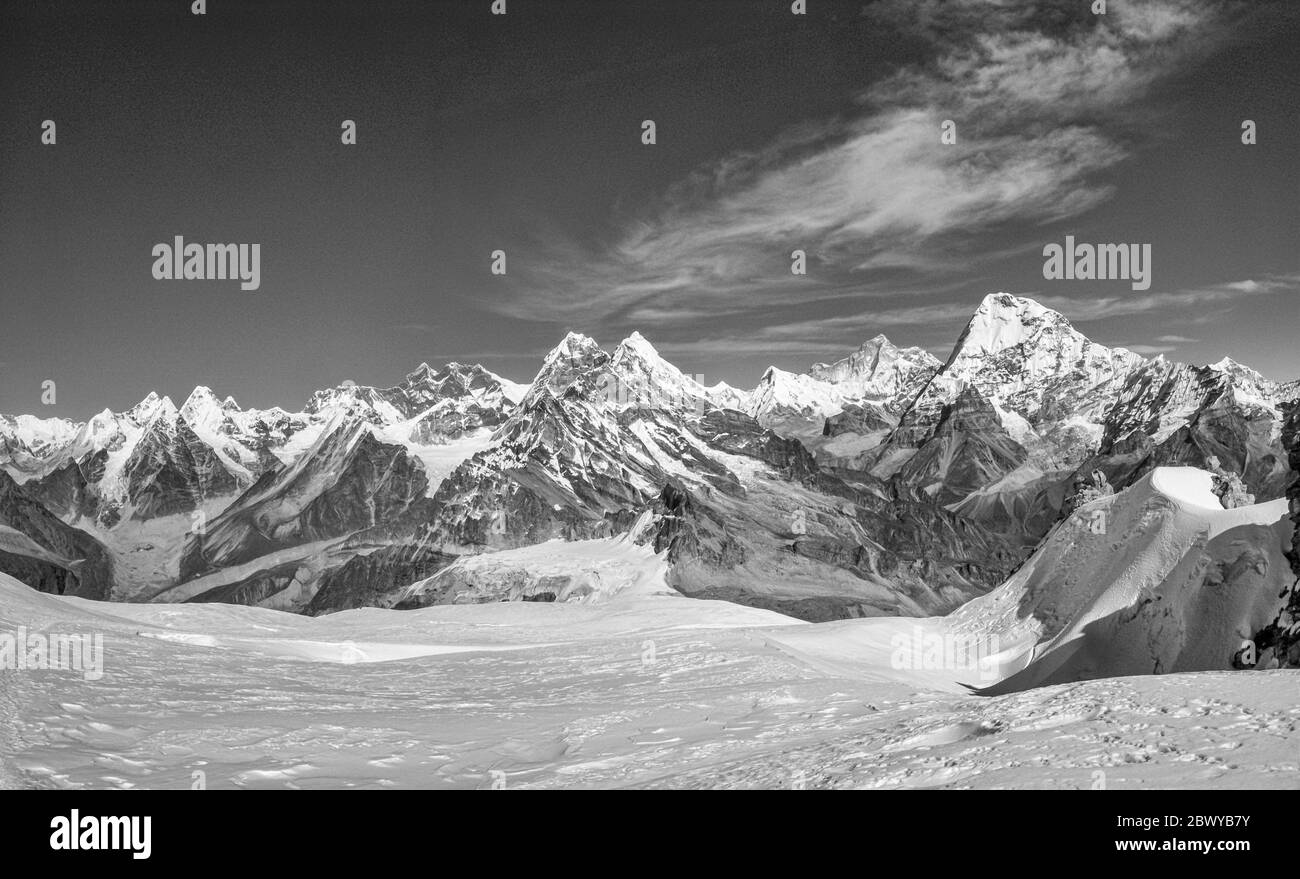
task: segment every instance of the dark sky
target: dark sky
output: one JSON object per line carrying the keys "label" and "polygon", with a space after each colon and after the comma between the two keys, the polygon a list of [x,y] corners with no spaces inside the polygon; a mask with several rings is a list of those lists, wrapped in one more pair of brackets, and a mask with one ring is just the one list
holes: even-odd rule
{"label": "dark sky", "polygon": [[[982,296],[1001,290],[1041,299],[1098,341],[1202,364],[1229,354],[1279,380],[1300,376],[1300,60],[1300,3],[1113,0],[1103,20],[1082,0],[1028,3],[970,0],[809,1],[808,16],[791,16],[787,0],[508,0],[507,16],[490,15],[490,0],[343,3],[330,0],[208,0],[206,16],[192,16],[188,0],[0,0],[0,411],[83,418],[106,406],[120,411],[154,389],[180,402],[197,383],[250,405],[299,408],[312,390],[344,381],[390,385],[420,362],[475,361],[523,382],[567,329],[590,333],[608,348],[638,329],[684,370],[750,388],[769,362],[795,371],[844,354],[877,332],[945,354]],[[234,281],[154,281],[152,247],[178,234],[190,242],[260,243],[262,288],[244,293]],[[1044,281],[1042,247],[1070,233],[1084,241],[1152,244],[1151,290],[1117,281]],[[809,276],[789,274],[792,249],[809,252]],[[57,381],[58,406],[40,406],[41,381]],[[340,144],[341,120],[357,121],[358,145]],[[1241,145],[1241,120],[1258,123],[1259,144]],[[40,144],[42,120],[56,120],[58,145]],[[958,144],[940,144],[942,120],[958,122]],[[507,276],[489,273],[493,250],[507,251]],[[641,120],[656,121],[658,144],[641,144]]]}

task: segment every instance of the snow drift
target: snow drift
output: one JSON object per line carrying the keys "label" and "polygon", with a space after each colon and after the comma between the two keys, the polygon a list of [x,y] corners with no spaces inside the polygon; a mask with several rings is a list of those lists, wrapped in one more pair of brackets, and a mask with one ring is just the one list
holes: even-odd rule
{"label": "snow drift", "polygon": [[[1020,569],[998,588],[942,618],[857,620],[772,634],[772,642],[824,670],[870,678],[921,681],[940,690],[968,687],[988,696],[1093,678],[1231,669],[1236,652],[1279,613],[1291,576],[1283,551],[1292,531],[1283,499],[1231,510],[1223,509],[1211,491],[1211,474],[1192,467],[1158,468],[1121,493],[1086,504],[1055,527]],[[948,640],[968,646],[981,665],[917,667],[899,663],[900,645]]]}
{"label": "snow drift", "polygon": [[1284,499],[1231,510],[1222,509],[1211,490],[1211,474],[1193,467],[1157,468],[1121,494],[1089,503],[1058,525],[1022,568],[999,589],[962,607],[948,618],[953,631],[999,636],[1002,648],[1015,647],[1004,659],[1005,678],[985,692],[997,693],[1062,682],[1110,676],[1230,669],[1237,650],[1277,614],[1291,575],[1282,549],[1291,532]]}

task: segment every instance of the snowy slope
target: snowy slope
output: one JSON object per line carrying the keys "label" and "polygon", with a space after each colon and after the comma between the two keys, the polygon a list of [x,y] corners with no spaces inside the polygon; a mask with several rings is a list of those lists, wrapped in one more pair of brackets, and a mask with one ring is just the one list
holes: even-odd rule
{"label": "snowy slope", "polygon": [[[430,578],[418,581],[394,597],[395,607],[416,607],[437,604],[464,604],[500,601],[540,601],[597,603],[656,595],[677,597],[678,593],[667,584],[668,562],[662,553],[656,554],[651,546],[635,542],[632,536],[637,528],[619,537],[581,541],[553,540],[531,546],[462,557]],[[650,515],[643,515],[641,529],[647,527]]]}
{"label": "snowy slope", "polygon": [[1199,673],[1101,680],[988,698],[936,689],[925,675],[870,676],[833,668],[785,644],[836,640],[853,622],[808,625],[731,604],[656,595],[597,604],[501,602],[400,612],[366,609],[313,618],[227,605],[111,605],[43,596],[0,576],[0,628],[103,635],[105,660],[99,680],[74,672],[5,673],[0,701],[0,786],[75,789],[189,789],[198,771],[209,789],[820,788],[1289,788],[1300,770],[1295,672]]}
{"label": "snowy slope", "polygon": [[912,671],[889,664],[896,638],[957,640],[987,662],[977,667],[939,663],[923,670],[929,685],[951,690],[968,684],[993,694],[1099,677],[1232,669],[1235,652],[1279,614],[1283,592],[1294,580],[1282,551],[1291,530],[1284,499],[1226,511],[1211,492],[1210,474],[1193,468],[1159,468],[1122,493],[1094,501],[1057,525],[1031,556],[1004,585],[963,605],[946,617],[851,621],[836,624],[833,638],[791,634],[788,646],[822,665],[886,678],[911,677]]}
{"label": "snowy slope", "polygon": [[1023,645],[1028,652],[1005,660],[1008,676],[997,691],[1093,677],[1229,669],[1238,649],[1278,615],[1282,593],[1293,579],[1281,548],[1291,529],[1284,499],[1225,511],[1211,492],[1210,473],[1192,468],[1159,468],[1119,495],[1091,503],[1060,524],[1007,584],[959,609],[949,620],[954,630],[1000,636],[1005,645]]}

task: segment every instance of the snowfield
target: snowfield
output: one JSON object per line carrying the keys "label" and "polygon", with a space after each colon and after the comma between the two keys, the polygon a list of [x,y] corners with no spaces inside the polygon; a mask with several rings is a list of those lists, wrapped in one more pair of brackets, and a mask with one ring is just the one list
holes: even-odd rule
{"label": "snowfield", "polygon": [[[212,604],[114,604],[45,595],[0,575],[0,631],[103,635],[104,675],[94,680],[75,670],[0,670],[0,787],[113,788],[320,788],[749,787],[1300,788],[1300,671],[1230,671],[1233,651],[1274,613],[1289,577],[1280,548],[1290,532],[1283,501],[1224,511],[1210,492],[1209,474],[1189,468],[1161,468],[1117,496],[1099,499],[1060,523],[1007,583],[943,618],[879,618],[808,624],[765,610],[682,597],[666,587],[664,559],[626,538],[537,545],[464,559],[456,576],[473,588],[446,604],[407,611],[363,608],[313,619],[263,608]],[[977,645],[979,668],[927,662],[930,644]],[[545,590],[553,601],[522,601]]]}

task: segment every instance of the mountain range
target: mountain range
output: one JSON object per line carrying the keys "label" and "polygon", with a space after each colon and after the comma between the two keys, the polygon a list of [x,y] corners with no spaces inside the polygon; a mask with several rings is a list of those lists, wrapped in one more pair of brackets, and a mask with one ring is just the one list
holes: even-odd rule
{"label": "mountain range", "polygon": [[[389,389],[347,384],[314,393],[300,411],[247,409],[200,386],[180,405],[151,393],[125,413],[105,410],[83,423],[24,414],[0,418],[0,570],[41,591],[119,601],[228,602],[317,614],[361,606],[404,607],[494,599],[495,592],[465,585],[466,558],[543,543],[625,535],[666,555],[669,585],[688,596],[725,599],[808,619],[946,613],[1004,582],[1062,517],[1074,481],[1098,471],[1119,490],[1160,466],[1187,465],[1237,474],[1259,502],[1282,497],[1291,478],[1282,426],[1300,398],[1300,382],[1277,383],[1228,358],[1208,366],[1190,366],[1098,344],[1077,331],[1065,317],[1029,299],[998,293],[983,299],[945,361],[877,335],[843,358],[797,374],[770,367],[751,390],[705,384],[677,369],[635,332],[611,352],[573,332],[547,354],[531,384],[518,385],[478,365],[421,366]],[[561,574],[524,589],[532,601],[578,594]]]}

